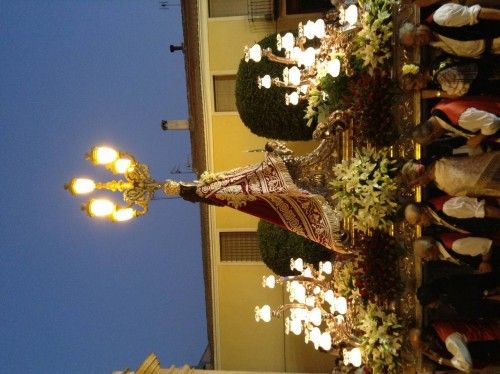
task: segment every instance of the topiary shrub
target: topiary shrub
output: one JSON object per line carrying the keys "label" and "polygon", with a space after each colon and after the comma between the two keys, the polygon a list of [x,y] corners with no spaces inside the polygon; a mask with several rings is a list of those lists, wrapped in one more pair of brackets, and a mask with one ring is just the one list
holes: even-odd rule
{"label": "topiary shrub", "polygon": [[[272,78],[277,77],[281,79],[285,65],[269,61],[264,56],[261,61],[257,63],[251,60],[247,62],[242,59],[239,66],[236,81],[236,105],[243,123],[249,128],[251,132],[259,136],[281,140],[310,140],[317,122],[308,127],[304,118],[307,101],[301,100],[297,106],[285,105],[285,93],[292,90],[287,88],[273,86],[269,89],[258,89],[257,78],[268,73]],[[276,50],[276,33],[258,41],[262,48],[271,48],[276,55],[284,55]]]}
{"label": "topiary shrub", "polygon": [[318,244],[294,233],[266,221],[260,220],[258,226],[258,234],[262,259],[265,264],[275,273],[284,276],[298,273],[290,269],[290,259],[300,257],[306,262],[317,266],[320,261],[331,260],[334,256],[333,252]]}

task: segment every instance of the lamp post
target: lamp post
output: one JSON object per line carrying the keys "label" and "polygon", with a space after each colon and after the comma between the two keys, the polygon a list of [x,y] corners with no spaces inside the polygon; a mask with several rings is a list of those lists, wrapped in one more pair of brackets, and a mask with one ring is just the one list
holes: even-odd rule
{"label": "lamp post", "polygon": [[91,149],[86,158],[94,164],[103,166],[114,174],[123,174],[124,179],[101,182],[96,182],[88,178],[73,178],[69,183],[65,184],[65,188],[74,195],[82,195],[91,193],[96,190],[121,191],[125,205],[121,206],[105,198],[90,199],[87,203],[82,205],[82,210],[86,211],[89,216],[109,219],[115,222],[126,221],[147,213],[149,203],[157,190],[163,190],[166,195],[177,194],[180,188],[179,183],[169,180],[162,182],[158,182],[150,176],[149,167],[145,164],[139,163],[131,154],[105,146],[98,146]]}

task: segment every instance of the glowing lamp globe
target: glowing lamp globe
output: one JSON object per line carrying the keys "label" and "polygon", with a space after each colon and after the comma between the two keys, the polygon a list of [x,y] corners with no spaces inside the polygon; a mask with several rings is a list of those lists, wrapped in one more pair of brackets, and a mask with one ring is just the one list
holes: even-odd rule
{"label": "glowing lamp globe", "polygon": [[291,50],[290,54],[290,58],[295,61],[299,62],[303,53],[301,49],[299,47],[295,47]]}
{"label": "glowing lamp globe", "polygon": [[286,51],[290,51],[294,48],[295,44],[295,39],[292,33],[288,32],[283,36],[281,40],[282,42],[282,46]]}
{"label": "glowing lamp globe", "polygon": [[343,297],[339,297],[335,299],[334,304],[335,310],[340,314],[345,314],[347,311],[347,300]]}
{"label": "glowing lamp globe", "polygon": [[119,174],[123,174],[127,171],[128,171],[132,164],[132,160],[131,160],[127,158],[120,158],[113,162],[113,170],[114,172]]}
{"label": "glowing lamp globe", "polygon": [[308,267],[304,269],[302,273],[303,276],[309,278],[313,278],[312,272],[311,268]]}
{"label": "glowing lamp globe", "polygon": [[93,199],[89,201],[87,209],[88,214],[93,217],[106,217],[110,215],[114,212],[116,208],[114,203],[107,199]]}
{"label": "glowing lamp globe", "polygon": [[255,307],[255,319],[258,323],[261,320],[265,322],[269,322],[271,319],[271,309],[269,305],[265,305],[260,308],[259,307]]}
{"label": "glowing lamp globe", "polygon": [[286,105],[297,105],[299,101],[299,95],[297,92],[293,92],[290,94],[285,94],[285,101]]}
{"label": "glowing lamp globe", "polygon": [[292,257],[290,264],[291,271],[292,270],[296,270],[300,272],[302,272],[304,269],[304,263],[302,259],[301,258],[293,259]]}
{"label": "glowing lamp globe", "polygon": [[292,85],[298,86],[300,84],[301,80],[301,73],[298,67],[296,66],[292,66],[294,67],[290,68],[288,73],[289,81]]}
{"label": "glowing lamp globe", "polygon": [[325,292],[323,296],[325,301],[329,304],[332,305],[334,305],[335,301],[335,296],[333,290],[329,290]]}
{"label": "glowing lamp globe", "polygon": [[302,324],[300,320],[296,319],[292,319],[291,321],[290,319],[290,330],[293,334],[298,335],[300,335],[302,331]]}
{"label": "glowing lamp globe", "polygon": [[296,301],[302,304],[305,304],[306,300],[306,291],[305,287],[301,284],[297,282],[296,286],[291,289],[290,292],[290,297],[291,301]]}
{"label": "glowing lamp globe", "polygon": [[118,151],[110,147],[104,146],[93,147],[90,153],[90,160],[95,164],[103,165],[111,163],[118,159],[119,155]]}
{"label": "glowing lamp globe", "polygon": [[319,345],[323,350],[328,351],[332,348],[332,340],[331,335],[327,332],[325,332],[321,334],[319,341]]}
{"label": "glowing lamp globe", "polygon": [[356,367],[360,367],[362,363],[361,351],[359,348],[355,347],[349,351],[345,348],[343,352],[344,365],[346,365],[350,364]]}
{"label": "glowing lamp globe", "polygon": [[326,35],[326,28],[324,20],[320,18],[321,19],[316,20],[314,24],[314,32],[316,37],[321,39],[322,38]]}
{"label": "glowing lamp globe", "polygon": [[264,288],[266,287],[270,288],[274,288],[276,283],[276,279],[274,275],[270,275],[268,276],[263,276],[263,280],[262,284]]}
{"label": "glowing lamp globe", "polygon": [[311,296],[306,297],[306,299],[305,304],[310,307],[314,307],[316,304],[316,299],[313,295]]}
{"label": "glowing lamp globe", "polygon": [[[266,74],[261,78],[260,83],[264,88],[269,89],[271,87],[272,81],[270,75]],[[259,87],[260,89],[260,86]]]}
{"label": "glowing lamp globe", "polygon": [[290,315],[292,319],[297,320],[304,321],[307,319],[308,311],[307,309],[301,308],[290,308]]}
{"label": "glowing lamp globe", "polygon": [[328,61],[327,66],[327,73],[331,75],[332,77],[336,77],[339,76],[340,72],[341,65],[340,60],[336,58],[337,59],[335,59]]}
{"label": "glowing lamp globe", "polygon": [[320,309],[318,308],[314,308],[308,312],[308,319],[312,324],[316,326],[320,326],[322,322],[322,314]]}
{"label": "glowing lamp globe", "polygon": [[76,194],[86,194],[90,193],[94,191],[96,186],[94,181],[90,179],[86,178],[73,178],[70,182],[66,187],[71,193]]}
{"label": "glowing lamp globe", "polygon": [[321,337],[321,332],[318,327],[314,327],[310,332],[309,335],[309,339],[314,345],[315,349],[318,349]]}
{"label": "glowing lamp globe", "polygon": [[312,67],[315,63],[316,55],[316,51],[313,47],[309,47],[303,52],[300,61],[299,59],[299,64],[304,66],[308,68],[308,67]]}
{"label": "glowing lamp globe", "polygon": [[258,62],[261,60],[262,56],[262,50],[259,44],[254,44],[249,50],[249,58],[254,61],[257,62]]}
{"label": "glowing lamp globe", "polygon": [[135,217],[136,215],[136,211],[132,208],[121,208],[112,213],[112,220],[116,222],[122,222],[127,221]]}
{"label": "glowing lamp globe", "polygon": [[304,36],[308,39],[313,39],[315,36],[315,23],[310,20],[304,25]]}
{"label": "glowing lamp globe", "polygon": [[324,262],[320,262],[319,265],[319,270],[321,273],[330,274],[331,274],[333,270],[333,266],[331,262],[330,261],[326,261]]}
{"label": "glowing lamp globe", "polygon": [[345,19],[349,24],[351,26],[355,25],[357,23],[358,17],[358,9],[356,5],[352,4],[345,10]]}

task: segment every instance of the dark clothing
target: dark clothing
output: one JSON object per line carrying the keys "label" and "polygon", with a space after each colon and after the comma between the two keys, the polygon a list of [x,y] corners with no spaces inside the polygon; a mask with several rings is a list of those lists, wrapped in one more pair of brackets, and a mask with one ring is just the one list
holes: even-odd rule
{"label": "dark clothing", "polygon": [[449,306],[456,312],[457,316],[464,318],[489,318],[487,317],[496,318],[500,315],[500,303],[485,299],[488,290],[495,289],[499,284],[498,274],[493,273],[473,274],[455,275],[448,278],[439,278],[428,284],[422,286],[418,289],[417,294],[420,303],[425,306],[435,301],[441,301],[441,303]]}

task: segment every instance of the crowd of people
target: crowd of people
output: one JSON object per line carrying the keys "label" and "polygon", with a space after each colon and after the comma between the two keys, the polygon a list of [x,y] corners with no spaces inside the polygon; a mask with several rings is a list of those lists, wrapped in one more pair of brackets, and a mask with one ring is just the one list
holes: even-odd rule
{"label": "crowd of people", "polygon": [[407,204],[404,213],[407,223],[422,226],[423,236],[414,241],[414,253],[423,263],[423,281],[416,295],[424,311],[423,329],[414,329],[410,335],[412,345],[438,364],[468,372],[475,368],[500,364],[500,293],[499,282],[500,260],[500,83],[500,1],[484,0],[441,1],[437,0],[415,0],[416,4],[421,7],[422,22],[418,24],[404,23],[399,30],[400,42],[409,48],[422,48],[423,64],[404,65],[401,77],[401,87],[405,90],[421,90],[422,101],[428,101],[423,107],[432,107],[428,113],[423,112],[424,121],[415,127],[411,138],[422,146],[423,159],[410,161],[403,166],[402,175],[407,184],[423,186],[423,202]]}

